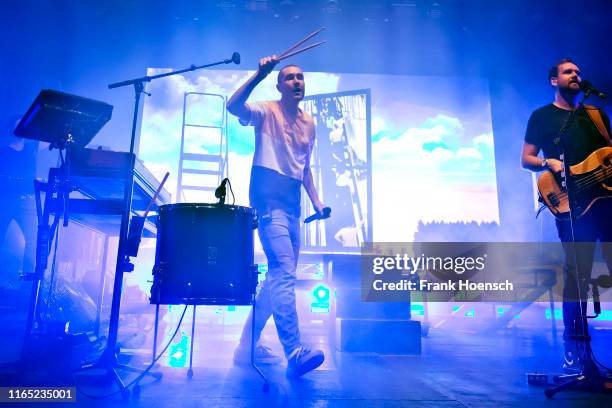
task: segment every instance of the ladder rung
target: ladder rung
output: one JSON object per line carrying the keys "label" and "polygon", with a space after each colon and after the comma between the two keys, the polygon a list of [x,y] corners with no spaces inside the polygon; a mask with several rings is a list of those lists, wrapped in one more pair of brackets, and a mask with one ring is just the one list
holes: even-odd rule
{"label": "ladder rung", "polygon": [[223,126],[209,125],[190,124],[186,123],[185,126],[186,127],[193,127],[204,128],[219,129],[223,129]]}
{"label": "ladder rung", "polygon": [[185,160],[197,161],[216,162],[222,162],[222,156],[218,155],[203,154],[195,153],[183,153],[182,155],[182,159]]}
{"label": "ladder rung", "polygon": [[215,191],[217,187],[196,186],[194,186],[184,185],[180,187],[183,190],[188,190],[207,191]]}
{"label": "ladder rung", "polygon": [[217,175],[217,176],[222,174],[222,171],[216,170],[209,170],[191,169],[183,169],[183,173],[195,174],[208,175]]}

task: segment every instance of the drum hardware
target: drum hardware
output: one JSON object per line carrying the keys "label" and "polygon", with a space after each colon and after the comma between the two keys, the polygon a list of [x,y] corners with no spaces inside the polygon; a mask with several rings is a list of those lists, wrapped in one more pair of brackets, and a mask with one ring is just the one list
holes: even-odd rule
{"label": "drum hardware", "polygon": [[[254,268],[254,245],[253,232],[257,226],[255,209],[240,206],[193,203],[179,203],[160,206],[157,220],[157,229],[158,235],[153,273],[154,279],[151,294],[151,304],[209,304],[250,305],[250,299],[257,283],[257,274]],[[188,240],[180,239],[189,236]]]}
{"label": "drum hardware", "polygon": [[[188,377],[193,377],[192,361],[195,330],[196,305],[251,305],[255,314],[255,295],[258,282],[258,267],[254,262],[254,231],[257,227],[257,219],[255,209],[232,205],[188,203],[162,205],[158,210],[157,225],[158,234],[150,302],[156,306],[153,352],[153,359],[157,352],[157,338],[160,304],[178,304],[193,305],[191,349]],[[264,381],[264,390],[269,389],[269,382],[256,365],[251,364]],[[181,237],[190,237],[183,241]]]}

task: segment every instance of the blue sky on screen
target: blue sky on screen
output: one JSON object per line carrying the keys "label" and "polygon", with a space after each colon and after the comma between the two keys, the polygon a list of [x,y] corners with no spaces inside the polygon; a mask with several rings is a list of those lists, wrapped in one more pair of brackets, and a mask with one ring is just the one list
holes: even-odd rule
{"label": "blue sky on screen", "polygon": [[[488,82],[482,79],[469,78],[313,73],[306,72],[306,91],[309,95],[370,88],[372,99],[372,167],[374,241],[411,241],[419,221],[470,222],[499,221],[495,171],[494,150]],[[176,191],[176,172],[179,154],[184,92],[196,91],[230,96],[254,71],[213,70],[174,76],[151,83],[148,90],[153,96],[146,99],[143,116],[139,156],[160,179],[165,171],[171,171],[168,188],[173,195]],[[228,122],[229,148],[229,175],[237,197],[236,204],[248,205],[248,180],[254,145],[253,128],[240,125],[230,114]],[[216,144],[214,135],[192,130],[186,137],[187,151],[212,153]],[[205,102],[194,105],[188,119],[203,124],[220,124],[221,110]],[[275,87],[276,77],[276,71],[254,90],[251,101],[279,98]],[[149,68],[148,75],[153,75],[167,70]]]}

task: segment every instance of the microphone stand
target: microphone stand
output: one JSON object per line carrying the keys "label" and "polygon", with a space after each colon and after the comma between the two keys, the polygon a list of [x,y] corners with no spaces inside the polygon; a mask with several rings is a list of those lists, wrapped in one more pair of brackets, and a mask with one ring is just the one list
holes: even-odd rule
{"label": "microphone stand", "polygon": [[[579,333],[573,333],[572,339],[583,346],[577,356],[579,363],[579,373],[554,376],[556,386],[547,388],[545,394],[547,398],[552,398],[556,393],[566,389],[573,389],[602,392],[612,392],[612,378],[608,375],[602,375],[592,355],[591,340],[588,329],[588,319],[597,317],[601,311],[598,286],[598,280],[588,279],[587,284],[590,284],[592,289],[595,315],[591,316],[587,315],[587,300],[582,298],[580,287],[582,283],[580,276],[577,249],[581,244],[577,245],[575,233],[576,212],[573,187],[571,183],[570,165],[567,159],[566,147],[562,137],[568,135],[569,130],[574,122],[578,111],[584,108],[584,102],[591,94],[592,90],[586,90],[576,109],[571,111],[564,125],[559,131],[554,143],[559,150],[561,160],[563,164],[563,184],[567,193],[569,208],[569,223],[571,235],[570,248],[572,252],[578,297],[579,311],[579,316],[575,318],[574,324]],[[584,294],[588,293],[588,287]],[[588,271],[590,277],[591,271]]]}
{"label": "microphone stand", "polygon": [[99,359],[91,368],[98,368],[105,369],[111,376],[120,389],[121,395],[125,398],[129,398],[129,390],[118,375],[116,368],[120,368],[153,376],[157,379],[161,379],[161,373],[152,373],[130,367],[118,363],[116,350],[119,324],[121,298],[124,272],[130,272],[134,270],[128,252],[128,229],[131,213],[134,177],[133,170],[135,162],[134,148],[141,94],[151,95],[144,91],[144,83],[157,79],[219,65],[232,63],[240,64],[240,55],[235,52],[231,58],[216,62],[199,66],[193,65],[187,68],[151,76],[145,76],[114,83],[107,86],[111,89],[133,85],[135,93],[135,99],[130,144],[130,164],[125,173],[124,198],[124,206],[120,225],[118,253],[114,279],[108,338],[106,347]]}

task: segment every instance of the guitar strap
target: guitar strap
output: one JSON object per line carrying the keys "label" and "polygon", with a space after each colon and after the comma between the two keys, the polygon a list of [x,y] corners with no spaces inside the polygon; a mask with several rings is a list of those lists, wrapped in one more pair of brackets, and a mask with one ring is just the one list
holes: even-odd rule
{"label": "guitar strap", "polygon": [[584,107],[589,116],[592,121],[596,126],[600,133],[606,140],[608,145],[610,146],[612,145],[610,135],[604,124],[603,119],[599,110],[599,109],[594,106],[590,105],[585,105]]}

